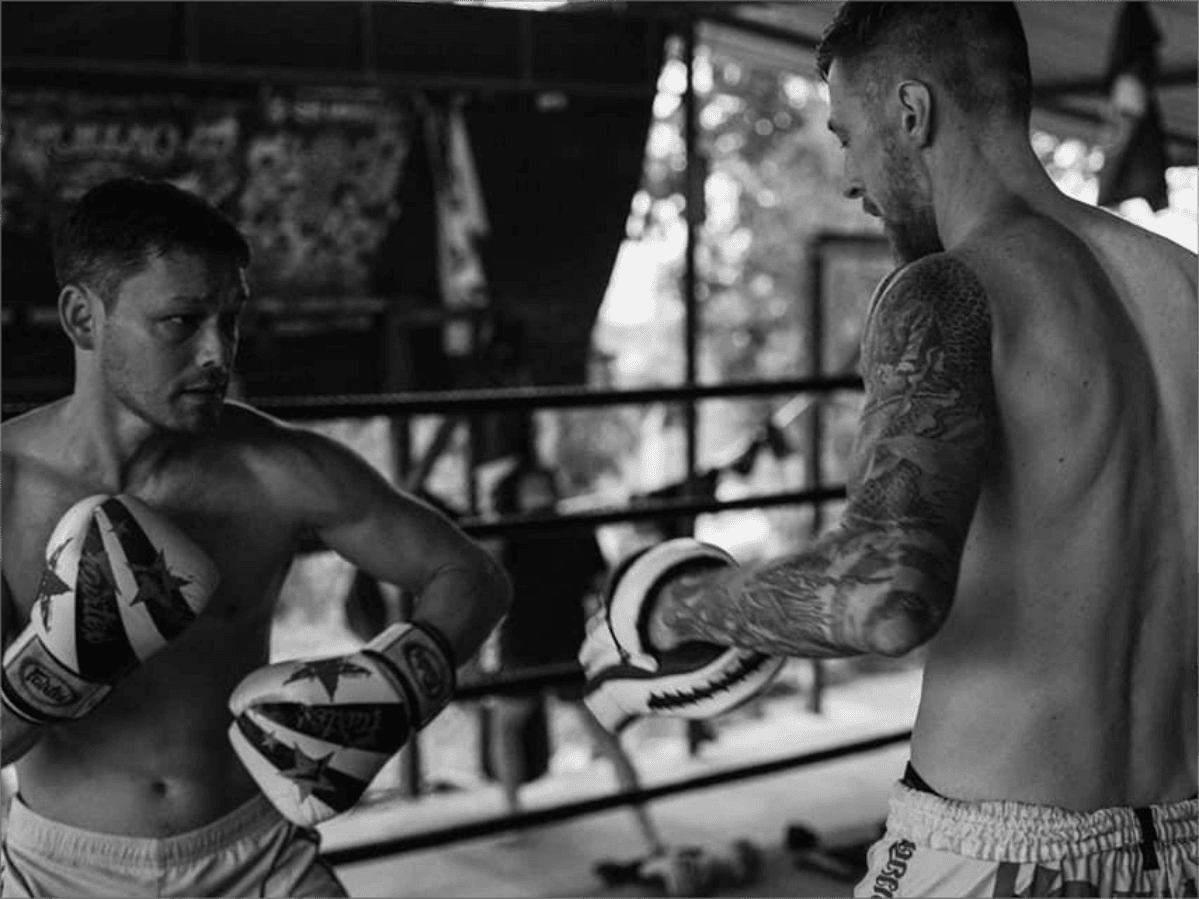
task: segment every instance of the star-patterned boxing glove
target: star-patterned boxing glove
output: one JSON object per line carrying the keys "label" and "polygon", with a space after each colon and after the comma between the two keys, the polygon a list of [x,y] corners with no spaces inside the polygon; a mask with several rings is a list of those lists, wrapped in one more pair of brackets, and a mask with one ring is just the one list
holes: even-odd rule
{"label": "star-patterned boxing glove", "polygon": [[208,602],[219,578],[214,565],[195,543],[161,515],[133,497],[96,495],[78,502],[66,512],[53,531],[47,545],[45,565],[28,624],[4,654],[0,696],[7,711],[35,725],[73,720],[87,714],[110,693],[115,683],[186,630]]}
{"label": "star-patterned boxing glove", "polygon": [[627,558],[612,574],[605,599],[605,614],[593,621],[578,656],[585,673],[584,703],[606,729],[617,733],[638,718],[650,714],[702,719],[718,715],[749,699],[769,683],[785,663],[785,659],[749,650],[700,642],[686,643],[670,651],[659,651],[652,645],[647,631],[650,612],[665,586],[685,574],[736,566],[735,560],[720,547],[688,538],[676,538],[656,545]]}
{"label": "star-patterned boxing glove", "polygon": [[449,644],[433,628],[413,623],[394,624],[354,654],[329,658],[280,662],[251,672],[234,690],[228,705],[234,716],[228,737],[241,760],[266,795],[286,818],[307,828],[353,807],[382,766],[449,703],[455,688],[455,669]]}

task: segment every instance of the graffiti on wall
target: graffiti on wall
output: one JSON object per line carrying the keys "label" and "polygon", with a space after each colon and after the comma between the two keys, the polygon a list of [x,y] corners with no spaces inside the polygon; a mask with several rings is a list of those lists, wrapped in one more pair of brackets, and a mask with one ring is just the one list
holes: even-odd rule
{"label": "graffiti on wall", "polygon": [[290,295],[333,295],[368,292],[376,251],[401,211],[396,200],[399,179],[409,151],[412,116],[399,104],[376,92],[311,91],[271,92],[263,101],[261,126],[247,137],[245,149],[245,185],[240,198],[240,225],[256,251],[252,276],[258,289]]}
{"label": "graffiti on wall", "polygon": [[81,93],[43,90],[3,93],[3,219],[5,227],[25,232],[43,229],[61,203],[74,201],[94,184],[115,176],[131,174],[167,179],[203,196],[231,214],[240,182],[239,152],[245,109],[233,102],[203,101],[170,95],[93,96]]}
{"label": "graffiti on wall", "polygon": [[163,178],[210,200],[238,223],[255,251],[250,275],[257,293],[281,296],[343,295],[368,292],[379,245],[400,213],[396,200],[397,188],[408,153],[412,120],[405,103],[374,89],[264,89],[259,101],[204,101],[181,95],[93,95],[77,91],[10,91],[2,95],[2,211],[4,228],[29,233],[44,232],[55,211],[101,181],[124,174]]}

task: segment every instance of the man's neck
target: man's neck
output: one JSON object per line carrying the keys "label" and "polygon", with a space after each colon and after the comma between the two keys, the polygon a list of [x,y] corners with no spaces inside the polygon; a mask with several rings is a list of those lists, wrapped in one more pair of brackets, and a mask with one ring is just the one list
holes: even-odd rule
{"label": "man's neck", "polygon": [[113,401],[99,401],[89,396],[85,388],[78,388],[62,409],[61,420],[65,436],[62,444],[70,465],[111,492],[118,493],[125,489],[135,466],[161,451],[163,433]]}
{"label": "man's neck", "polygon": [[953,250],[1020,204],[1038,206],[1046,192],[1057,190],[1025,140],[1010,137],[990,139],[962,139],[953,147],[942,149],[943,159],[930,161],[930,169],[940,175],[934,179],[934,209],[939,234],[946,249]]}

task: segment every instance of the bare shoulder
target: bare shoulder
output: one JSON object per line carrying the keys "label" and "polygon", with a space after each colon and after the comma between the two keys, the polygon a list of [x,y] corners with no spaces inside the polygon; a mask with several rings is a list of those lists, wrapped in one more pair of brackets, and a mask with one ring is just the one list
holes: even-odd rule
{"label": "bare shoulder", "polygon": [[886,292],[888,296],[895,295],[903,298],[903,302],[913,302],[937,305],[955,305],[984,298],[985,293],[982,282],[971,264],[968,256],[954,252],[941,252],[926,256],[907,265],[897,274]]}
{"label": "bare shoulder", "polygon": [[1094,229],[1108,232],[1118,239],[1132,252],[1141,255],[1148,261],[1168,266],[1182,273],[1193,285],[1199,275],[1199,256],[1168,237],[1151,231],[1108,210],[1095,207],[1085,207],[1086,222]]}
{"label": "bare shoulder", "polygon": [[953,253],[943,252],[928,256],[909,264],[896,275],[876,302],[869,316],[863,350],[865,363],[880,356],[904,355],[903,347],[919,335],[942,342],[947,347],[964,348],[968,345],[980,349],[989,340],[990,312],[987,291],[982,280],[968,261]]}
{"label": "bare shoulder", "polygon": [[1130,221],[1109,210],[1071,201],[1062,213],[1052,216],[1028,216],[1028,227],[1019,229],[1012,239],[1022,240],[1021,257],[1039,263],[1042,275],[1065,277],[1088,271],[1109,282],[1117,292],[1152,295],[1157,303],[1166,298],[1175,302],[1194,304],[1196,283],[1199,276],[1199,256],[1172,240]]}
{"label": "bare shoulder", "polygon": [[37,407],[4,422],[0,427],[0,451],[6,456],[40,452],[57,439],[56,430],[59,419],[59,413],[66,401],[61,400]]}
{"label": "bare shoulder", "polygon": [[275,478],[293,475],[302,476],[304,468],[310,465],[319,465],[322,458],[337,452],[333,441],[310,429],[289,423],[240,402],[226,401],[219,430],[215,435],[214,445],[220,454],[236,456],[260,475]]}
{"label": "bare shoulder", "polygon": [[60,425],[60,411],[65,401],[59,401],[33,409],[3,423],[0,427],[0,459],[2,463],[0,482],[6,521],[11,510],[9,501],[32,482],[43,481],[56,482],[73,479],[72,474],[63,467],[59,455],[65,443]]}
{"label": "bare shoulder", "polygon": [[381,476],[353,450],[343,444],[312,429],[286,422],[241,403],[227,402],[222,419],[220,442],[223,451],[234,453],[253,474],[255,481],[282,505],[296,507],[297,511],[310,515],[323,509],[339,507],[362,481],[370,481],[372,487],[381,483]]}
{"label": "bare shoulder", "polygon": [[343,444],[308,427],[287,422],[240,402],[227,400],[222,418],[221,437],[222,441],[262,455],[266,460],[292,464],[306,458],[315,461],[322,461],[330,455],[340,456],[348,450]]}

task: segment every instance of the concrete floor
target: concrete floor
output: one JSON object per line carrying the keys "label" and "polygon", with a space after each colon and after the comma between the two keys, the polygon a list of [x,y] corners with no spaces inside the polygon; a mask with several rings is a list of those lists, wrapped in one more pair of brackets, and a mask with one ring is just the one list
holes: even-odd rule
{"label": "concrete floor", "polygon": [[[750,839],[763,851],[763,869],[757,882],[719,895],[772,896],[850,896],[854,882],[796,866],[783,841],[788,825],[800,823],[817,832],[828,845],[864,844],[873,838],[886,813],[888,793],[908,755],[903,742],[880,750],[654,800],[649,809],[665,839],[673,845],[699,845],[721,852],[733,839]],[[591,869],[602,858],[624,860],[644,854],[629,810],[622,808],[534,828],[341,866],[338,872],[352,895],[368,897],[497,897],[642,895],[646,887],[610,888]],[[864,678],[829,689],[822,715],[807,714],[795,697],[767,701],[762,718],[742,721],[721,733],[718,743],[704,745],[698,758],[689,758],[681,741],[662,743],[654,753],[639,752],[636,763],[646,786],[897,732],[911,727],[919,695],[919,671]],[[504,808],[498,786],[489,784],[411,801],[385,795],[322,826],[325,849],[337,849],[495,816]],[[596,761],[577,771],[554,773],[525,787],[521,797],[529,810],[609,793],[618,788],[608,763]]]}

